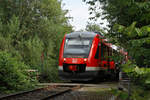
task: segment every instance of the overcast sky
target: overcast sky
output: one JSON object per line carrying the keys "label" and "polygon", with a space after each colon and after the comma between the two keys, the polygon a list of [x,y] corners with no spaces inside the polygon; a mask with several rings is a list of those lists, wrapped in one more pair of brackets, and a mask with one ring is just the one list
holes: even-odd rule
{"label": "overcast sky", "polygon": [[69,16],[73,17],[73,20],[70,20],[71,25],[75,27],[73,28],[77,31],[81,29],[85,29],[85,27],[89,17],[88,6],[85,2],[82,2],[82,0],[63,0],[63,3],[65,3],[64,7],[62,8],[70,10],[69,11]]}

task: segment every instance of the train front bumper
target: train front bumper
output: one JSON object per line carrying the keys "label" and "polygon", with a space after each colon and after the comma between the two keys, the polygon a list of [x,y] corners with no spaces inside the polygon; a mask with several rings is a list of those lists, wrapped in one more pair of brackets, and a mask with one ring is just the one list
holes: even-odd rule
{"label": "train front bumper", "polygon": [[66,80],[73,80],[82,81],[86,81],[94,79],[98,74],[98,71],[86,71],[82,73],[78,73],[72,72],[70,73],[59,70],[58,73],[59,71],[59,75],[61,79]]}

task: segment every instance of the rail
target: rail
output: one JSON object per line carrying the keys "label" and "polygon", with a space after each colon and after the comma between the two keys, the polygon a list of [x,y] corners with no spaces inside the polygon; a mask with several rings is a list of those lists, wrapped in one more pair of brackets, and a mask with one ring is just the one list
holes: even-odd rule
{"label": "rail", "polygon": [[48,99],[54,98],[56,97],[64,94],[75,90],[81,88],[81,87],[80,85],[68,86],[63,86],[59,85],[61,86],[57,85],[58,86],[53,85],[55,86],[50,86],[42,88],[40,88],[28,91],[17,93],[9,95],[8,95],[1,97],[0,96],[0,100],[17,100],[15,99],[22,100],[26,99],[31,100],[50,100]]}

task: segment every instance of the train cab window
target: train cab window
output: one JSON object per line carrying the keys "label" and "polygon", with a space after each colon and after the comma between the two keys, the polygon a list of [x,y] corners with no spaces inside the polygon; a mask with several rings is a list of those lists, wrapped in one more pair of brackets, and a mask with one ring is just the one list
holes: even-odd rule
{"label": "train cab window", "polygon": [[98,45],[97,50],[95,55],[95,59],[98,59],[99,57],[99,47]]}
{"label": "train cab window", "polygon": [[92,44],[93,38],[67,38],[65,42],[64,51],[64,57],[69,58],[88,58],[90,50]]}

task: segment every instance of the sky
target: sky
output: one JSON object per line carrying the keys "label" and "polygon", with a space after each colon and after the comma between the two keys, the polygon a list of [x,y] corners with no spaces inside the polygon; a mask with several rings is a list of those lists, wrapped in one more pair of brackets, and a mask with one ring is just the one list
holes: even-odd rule
{"label": "sky", "polygon": [[88,21],[90,20],[88,19],[89,17],[88,4],[87,6],[85,2],[82,2],[82,0],[63,0],[62,2],[66,5],[63,5],[63,9],[68,9],[69,10],[69,14],[67,16],[73,17],[73,20],[70,20],[71,25],[72,25],[74,30],[77,31],[82,30],[80,29],[85,29],[87,22]]}

